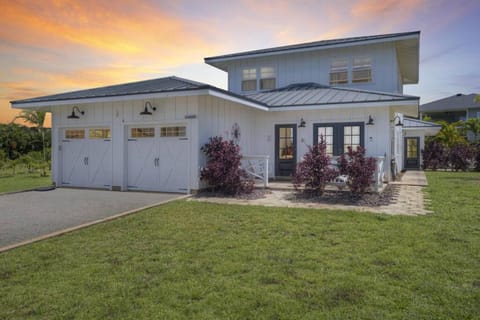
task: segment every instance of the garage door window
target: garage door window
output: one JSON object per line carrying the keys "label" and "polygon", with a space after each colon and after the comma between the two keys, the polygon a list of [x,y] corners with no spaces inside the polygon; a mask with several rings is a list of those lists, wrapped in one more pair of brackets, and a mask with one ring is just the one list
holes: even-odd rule
{"label": "garage door window", "polygon": [[68,139],[84,139],[85,137],[85,130],[83,129],[69,129],[65,130],[65,138]]}
{"label": "garage door window", "polygon": [[134,138],[144,138],[153,137],[155,136],[155,132],[154,128],[131,128],[131,137]]}
{"label": "garage door window", "polygon": [[174,127],[161,127],[160,130],[160,136],[163,137],[185,137],[186,135],[186,127],[184,126],[176,126]]}
{"label": "garage door window", "polygon": [[110,129],[106,128],[96,128],[94,129],[89,129],[89,138],[92,139],[107,139],[111,138],[111,134]]}

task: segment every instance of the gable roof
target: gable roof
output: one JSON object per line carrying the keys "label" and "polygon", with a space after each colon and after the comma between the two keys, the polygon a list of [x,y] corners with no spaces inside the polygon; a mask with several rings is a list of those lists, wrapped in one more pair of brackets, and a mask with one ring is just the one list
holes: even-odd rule
{"label": "gable roof", "polygon": [[453,111],[465,111],[470,108],[480,108],[480,102],[475,102],[476,94],[470,94],[466,95],[460,93],[455,95],[427,103],[420,106],[420,111],[426,113],[444,112]]}
{"label": "gable roof", "polygon": [[355,104],[367,104],[392,102],[397,103],[412,103],[418,105],[419,97],[404,95],[379,92],[340,87],[334,87],[313,83],[302,83],[300,84],[294,84],[281,88],[268,91],[260,92],[247,95],[248,98],[261,102],[270,108],[299,107],[326,105]]}
{"label": "gable roof", "polygon": [[334,48],[349,47],[353,46],[387,42],[395,42],[395,46],[403,84],[409,84],[418,83],[419,55],[419,43],[420,31],[407,32],[347,38],[310,42],[262,49],[222,55],[204,58],[205,63],[209,64],[224,71],[228,71],[228,65],[230,61],[279,55],[302,52],[315,51]]}

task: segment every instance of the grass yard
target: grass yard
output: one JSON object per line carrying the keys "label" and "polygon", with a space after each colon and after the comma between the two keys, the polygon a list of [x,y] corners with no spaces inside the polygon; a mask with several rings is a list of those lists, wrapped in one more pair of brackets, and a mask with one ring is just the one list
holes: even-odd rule
{"label": "grass yard", "polygon": [[19,191],[38,187],[51,185],[51,176],[40,177],[40,173],[36,172],[34,173],[20,173],[13,176],[0,176],[0,193],[9,192]]}
{"label": "grass yard", "polygon": [[220,205],[183,201],[178,201],[118,220],[0,254],[0,319],[324,319],[467,319],[480,318],[480,173],[427,173],[430,184],[428,191],[435,214],[424,217],[389,216],[355,212]]}

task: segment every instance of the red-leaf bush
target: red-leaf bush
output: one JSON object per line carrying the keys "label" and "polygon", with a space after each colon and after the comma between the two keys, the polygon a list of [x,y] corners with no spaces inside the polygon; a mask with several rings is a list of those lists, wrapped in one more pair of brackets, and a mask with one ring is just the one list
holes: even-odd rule
{"label": "red-leaf bush", "polygon": [[342,154],[339,159],[338,164],[340,174],[348,176],[347,185],[353,195],[361,195],[365,193],[373,182],[376,165],[376,159],[365,156],[365,148],[359,146],[355,151],[349,146],[347,154]]}
{"label": "red-leaf bush", "polygon": [[480,171],[480,143],[478,143],[475,148],[475,153],[476,151],[475,158],[475,169],[476,171]]}
{"label": "red-leaf bush", "polygon": [[297,166],[294,176],[294,186],[296,190],[302,185],[304,185],[304,193],[310,195],[322,195],[324,192],[326,184],[337,176],[337,172],[334,168],[330,166],[331,162],[329,157],[326,152],[326,145],[322,138],[319,143],[313,146],[308,146],[308,150],[303,157],[303,159]]}
{"label": "red-leaf bush", "polygon": [[227,195],[235,195],[243,193],[252,193],[254,185],[253,179],[249,178],[248,174],[241,167],[241,160],[242,156],[240,152],[240,148],[233,140],[227,141],[220,137],[211,137],[208,143],[201,147],[201,151],[204,152],[207,158],[207,163],[205,167],[201,169],[200,175],[200,179],[206,182],[213,190],[222,192]]}
{"label": "red-leaf bush", "polygon": [[450,165],[454,170],[459,171],[457,170],[466,171],[469,167],[472,162],[473,162],[474,156],[475,151],[474,151],[473,147],[465,143],[457,143],[450,148],[449,153],[449,161]]}
{"label": "red-leaf bush", "polygon": [[424,169],[429,169],[436,170],[442,168],[446,168],[448,165],[448,149],[441,143],[434,139],[431,139],[426,141],[424,149],[422,152],[423,158],[423,165]]}

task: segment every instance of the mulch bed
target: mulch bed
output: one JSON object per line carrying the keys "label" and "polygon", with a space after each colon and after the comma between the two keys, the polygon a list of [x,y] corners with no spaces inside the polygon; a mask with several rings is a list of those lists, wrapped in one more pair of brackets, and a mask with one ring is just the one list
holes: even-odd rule
{"label": "mulch bed", "polygon": [[204,190],[195,195],[196,198],[209,197],[231,198],[233,199],[254,200],[264,198],[266,197],[266,195],[271,193],[271,191],[267,189],[254,189],[251,194],[229,195],[225,195],[224,193],[216,191],[212,191]]}
{"label": "mulch bed", "polygon": [[382,193],[367,193],[361,196],[354,196],[348,191],[336,191],[326,190],[322,196],[312,196],[300,192],[294,193],[287,199],[293,202],[335,204],[374,207],[389,205],[398,195],[400,186],[396,185],[387,185]]}

